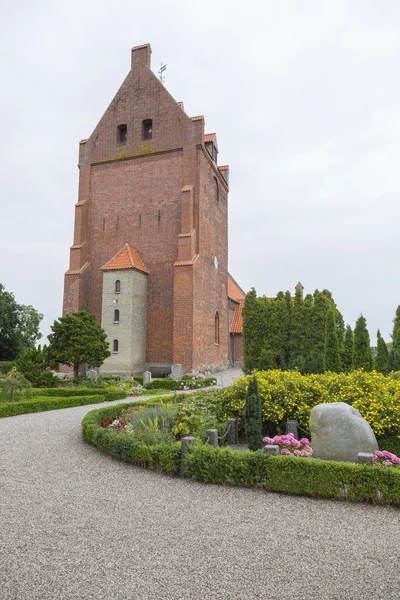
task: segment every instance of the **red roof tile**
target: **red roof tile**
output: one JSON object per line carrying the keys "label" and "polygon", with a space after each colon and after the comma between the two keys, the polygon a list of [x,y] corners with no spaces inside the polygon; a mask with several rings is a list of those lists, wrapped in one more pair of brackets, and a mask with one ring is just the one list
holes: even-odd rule
{"label": "red roof tile", "polygon": [[205,134],[204,137],[204,143],[214,142],[213,141],[216,135],[216,133],[211,133],[209,134]]}
{"label": "red roof tile", "polygon": [[91,263],[87,262],[79,269],[68,269],[65,273],[65,275],[78,275],[82,273],[89,265]]}
{"label": "red roof tile", "polygon": [[220,171],[224,171],[229,169],[229,166],[228,165],[224,165],[222,166],[218,166],[218,168]]}
{"label": "red roof tile", "polygon": [[191,120],[194,121],[199,121],[204,119],[204,116],[202,115],[197,116],[191,117]]}
{"label": "red roof tile", "polygon": [[199,255],[197,253],[191,260],[187,261],[176,261],[174,264],[174,266],[189,266],[194,264],[194,263],[197,259]]}
{"label": "red roof tile", "polygon": [[244,304],[245,301],[243,297],[243,299],[239,299],[239,304],[236,309],[235,312],[232,322],[230,330],[231,333],[242,333],[243,331],[243,320],[242,311]]}
{"label": "red roof tile", "polygon": [[232,276],[228,273],[228,297],[229,297],[235,300],[239,300],[244,299],[246,294],[236,281],[234,280]]}
{"label": "red roof tile", "polygon": [[183,186],[183,187],[181,191],[183,192],[187,192],[192,190],[193,188],[193,186],[191,185],[187,185]]}
{"label": "red roof tile", "polygon": [[148,274],[149,273],[142,261],[136,249],[128,244],[126,244],[116,255],[101,268],[102,271],[108,270],[135,269],[143,272]]}

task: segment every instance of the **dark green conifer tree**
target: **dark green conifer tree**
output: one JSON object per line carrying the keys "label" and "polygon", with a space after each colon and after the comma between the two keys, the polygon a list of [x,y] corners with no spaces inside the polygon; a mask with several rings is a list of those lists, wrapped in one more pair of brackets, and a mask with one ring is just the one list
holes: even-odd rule
{"label": "dark green conifer tree", "polygon": [[275,359],[274,354],[271,349],[265,347],[261,352],[258,364],[258,369],[265,371],[275,369],[277,368],[277,364]]}
{"label": "dark green conifer tree", "polygon": [[324,367],[326,371],[331,371],[337,373],[341,371],[341,365],[339,343],[337,329],[335,309],[333,304],[328,311],[326,317],[325,333],[324,356]]}
{"label": "dark green conifer tree", "polygon": [[244,371],[248,373],[257,368],[261,352],[265,345],[266,333],[266,319],[264,307],[265,302],[263,303],[261,298],[257,298],[256,290],[253,288],[246,295],[245,302],[243,308],[243,332],[244,354]]}
{"label": "dark green conifer tree", "polygon": [[246,439],[249,449],[254,451],[262,448],[262,420],[261,399],[259,394],[257,378],[254,375],[249,384],[246,397],[245,412],[244,417],[245,433]]}
{"label": "dark green conifer tree", "polygon": [[390,370],[395,371],[400,371],[400,306],[398,306],[395,317],[393,321],[394,325],[392,335],[392,345],[389,357],[389,366]]}
{"label": "dark green conifer tree", "polygon": [[389,354],[387,346],[378,329],[377,334],[377,351],[374,363],[375,370],[385,375],[387,375],[389,371]]}
{"label": "dark green conifer tree", "polygon": [[353,368],[354,344],[353,333],[351,326],[347,325],[345,333],[343,350],[342,357],[342,368],[344,372],[352,372]]}
{"label": "dark green conifer tree", "polygon": [[370,345],[370,338],[365,317],[361,315],[358,319],[354,331],[354,369],[362,368],[368,372],[372,370],[373,366],[373,362],[372,351]]}

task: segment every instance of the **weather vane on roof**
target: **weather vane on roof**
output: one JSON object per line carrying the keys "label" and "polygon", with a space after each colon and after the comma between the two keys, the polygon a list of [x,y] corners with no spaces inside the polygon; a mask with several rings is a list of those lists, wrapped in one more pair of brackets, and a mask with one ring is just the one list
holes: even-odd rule
{"label": "weather vane on roof", "polygon": [[165,79],[164,75],[163,75],[167,67],[167,65],[161,62],[160,64],[160,68],[158,72],[161,83],[164,83]]}

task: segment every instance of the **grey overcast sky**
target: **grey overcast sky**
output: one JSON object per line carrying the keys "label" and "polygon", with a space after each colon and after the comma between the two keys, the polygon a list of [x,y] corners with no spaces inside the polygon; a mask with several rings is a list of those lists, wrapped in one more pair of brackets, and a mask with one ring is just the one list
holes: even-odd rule
{"label": "grey overcast sky", "polygon": [[269,297],[302,281],[306,293],[325,288],[331,290],[345,321],[353,326],[361,312],[366,317],[373,344],[378,326],[388,342],[396,309],[400,302],[400,80],[400,2],[396,0],[203,0],[199,3],[188,0],[117,0],[70,0],[66,2],[21,0],[3,7],[0,28],[1,72],[0,116],[1,145],[0,280],[21,304],[31,304],[44,314],[43,334],[61,313],[64,271],[68,268],[78,177],[78,141],[90,135],[130,68],[130,47],[150,41],[152,48],[152,68],[156,73],[162,60],[167,66],[165,86],[190,116],[205,114],[206,132],[218,132],[219,164],[230,164],[229,270],[247,292],[252,287]]}

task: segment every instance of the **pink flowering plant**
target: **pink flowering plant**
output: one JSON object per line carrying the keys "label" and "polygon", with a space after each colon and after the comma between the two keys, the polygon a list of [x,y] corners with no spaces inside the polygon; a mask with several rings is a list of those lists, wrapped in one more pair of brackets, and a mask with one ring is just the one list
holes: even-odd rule
{"label": "pink flowering plant", "polygon": [[384,450],[379,450],[374,453],[373,458],[376,464],[381,465],[386,467],[390,466],[399,467],[400,465],[400,458],[396,455],[388,451]]}
{"label": "pink flowering plant", "polygon": [[303,438],[299,440],[296,440],[293,433],[290,433],[285,435],[277,435],[272,438],[266,437],[263,439],[263,443],[269,445],[278,445],[280,449],[280,453],[283,455],[286,455],[302,457],[311,457],[313,453],[309,440],[307,438]]}

